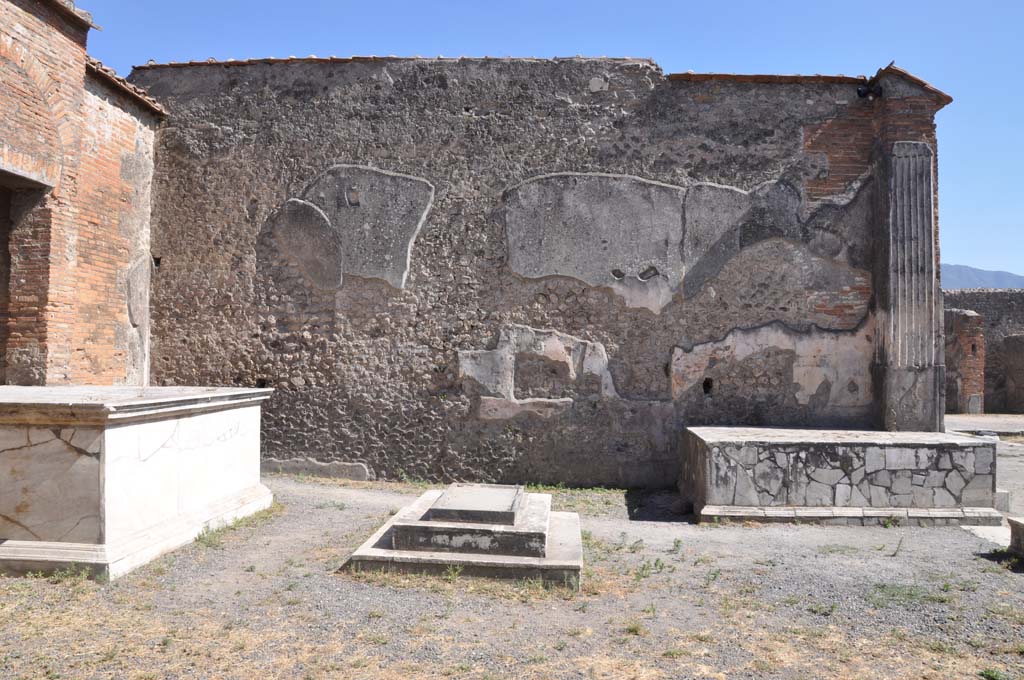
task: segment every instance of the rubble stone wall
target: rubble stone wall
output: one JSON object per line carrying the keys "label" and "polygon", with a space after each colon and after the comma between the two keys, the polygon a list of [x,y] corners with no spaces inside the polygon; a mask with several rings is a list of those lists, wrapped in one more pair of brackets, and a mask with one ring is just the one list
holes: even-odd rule
{"label": "rubble stone wall", "polygon": [[154,190],[152,320],[154,384],[267,385],[278,389],[264,410],[264,447],[267,458],[346,464],[377,477],[671,486],[680,470],[676,446],[683,424],[879,427],[879,282],[888,286],[889,264],[876,267],[881,194],[890,190],[877,165],[895,139],[934,145],[934,100],[916,84],[883,83],[897,103],[859,95],[852,78],[763,82],[666,77],[652,61],[605,59],[365,59],[140,66],[131,77],[170,110],[158,138]]}

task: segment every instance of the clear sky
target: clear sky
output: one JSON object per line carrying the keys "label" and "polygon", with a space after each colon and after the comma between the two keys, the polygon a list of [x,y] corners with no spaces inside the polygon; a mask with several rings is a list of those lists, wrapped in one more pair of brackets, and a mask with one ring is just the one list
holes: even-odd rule
{"label": "clear sky", "polygon": [[1024,30],[1024,1],[937,0],[916,2],[807,0],[663,2],[619,0],[357,0],[77,0],[105,30],[90,35],[90,53],[126,76],[134,64],[153,61],[328,55],[471,56],[624,56],[653,58],[666,71],[870,75],[891,61],[951,94],[955,101],[938,114],[942,259],[947,262],[1024,274]]}

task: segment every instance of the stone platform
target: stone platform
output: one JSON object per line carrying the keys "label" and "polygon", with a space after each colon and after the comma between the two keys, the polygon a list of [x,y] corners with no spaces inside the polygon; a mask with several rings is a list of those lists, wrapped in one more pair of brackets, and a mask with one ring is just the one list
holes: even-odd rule
{"label": "stone platform", "polygon": [[518,579],[540,579],[547,583],[578,588],[582,561],[581,532],[577,513],[551,512],[551,495],[527,493],[522,487],[454,484],[443,491],[429,491],[397,513],[352,554],[344,568],[351,570],[384,570],[443,574],[457,568],[462,575]]}
{"label": "stone platform", "polygon": [[946,414],[945,419],[946,432],[988,435],[996,435],[1002,437],[1024,437],[1024,414]]}
{"label": "stone platform", "polygon": [[9,572],[44,571],[75,565],[112,579],[192,540],[206,528],[215,528],[270,506],[273,496],[260,480],[260,405],[273,390],[189,387],[0,387],[0,570]]}
{"label": "stone platform", "polygon": [[[908,523],[989,523],[994,517],[996,459],[994,441],[957,434],[937,433],[850,431],[701,427],[687,429],[682,440],[682,471],[679,482],[680,493],[702,519],[726,517],[784,521],[814,517],[839,523],[873,523],[878,516],[869,511],[903,508],[901,516]],[[921,514],[919,510],[943,510],[942,516]]]}

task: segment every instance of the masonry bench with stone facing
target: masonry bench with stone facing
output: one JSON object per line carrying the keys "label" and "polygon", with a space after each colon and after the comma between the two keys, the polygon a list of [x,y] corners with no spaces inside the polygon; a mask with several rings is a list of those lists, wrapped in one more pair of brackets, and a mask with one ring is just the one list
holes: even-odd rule
{"label": "masonry bench with stone facing", "polygon": [[[714,516],[758,516],[753,510],[764,509],[760,517],[778,521],[791,516],[776,509],[789,508],[794,519],[802,509],[904,509],[903,520],[929,519],[931,524],[944,522],[975,523],[979,513],[965,514],[967,510],[980,509],[992,511],[995,499],[996,458],[994,442],[980,438],[948,433],[798,430],[763,428],[689,427],[682,437],[680,491],[685,501],[693,503],[696,514],[707,520],[709,508],[747,508],[751,513],[719,512]],[[911,518],[907,511],[934,509],[962,512],[933,517]],[[855,523],[872,520],[862,511]],[[844,522],[854,517],[841,516]]]}

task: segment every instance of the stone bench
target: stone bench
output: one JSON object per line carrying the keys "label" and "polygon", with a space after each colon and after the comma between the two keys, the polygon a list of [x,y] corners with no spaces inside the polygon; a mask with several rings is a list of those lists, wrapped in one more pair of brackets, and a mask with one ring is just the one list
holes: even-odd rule
{"label": "stone bench", "polygon": [[964,435],[941,433],[808,430],[763,428],[698,427],[687,429],[682,437],[679,488],[685,501],[692,502],[698,515],[705,506],[736,506],[752,508],[795,507],[948,509],[969,507],[992,509],[995,499],[996,461],[994,442]]}
{"label": "stone bench", "polygon": [[205,529],[217,527],[270,506],[273,495],[260,481],[260,405],[273,391],[265,389],[178,387],[1,387],[0,392],[0,570],[11,572],[47,571],[75,564],[105,577],[114,578],[192,540]]}

